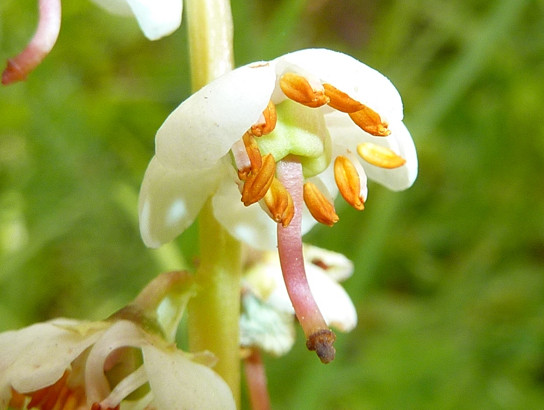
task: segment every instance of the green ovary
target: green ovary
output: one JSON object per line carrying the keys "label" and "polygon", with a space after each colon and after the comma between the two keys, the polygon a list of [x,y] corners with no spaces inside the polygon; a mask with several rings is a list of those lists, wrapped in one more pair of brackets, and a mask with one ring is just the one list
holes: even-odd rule
{"label": "green ovary", "polygon": [[306,107],[290,100],[286,100],[276,106],[278,120],[274,131],[256,139],[262,155],[271,153],[277,162],[289,155],[297,156],[303,167],[303,173],[306,178],[319,174],[326,169],[330,162],[331,152],[330,137],[322,114],[319,110]]}

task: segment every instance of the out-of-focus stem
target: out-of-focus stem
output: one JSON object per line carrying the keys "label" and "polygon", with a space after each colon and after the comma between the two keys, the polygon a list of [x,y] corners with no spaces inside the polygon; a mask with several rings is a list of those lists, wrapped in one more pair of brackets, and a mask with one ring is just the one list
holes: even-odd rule
{"label": "out-of-focus stem", "polygon": [[320,359],[324,363],[328,363],[334,359],[335,351],[333,344],[336,336],[328,327],[312,295],[306,276],[303,256],[301,230],[303,199],[303,182],[302,165],[298,161],[287,158],[277,163],[277,177],[290,194],[294,203],[295,213],[293,218],[287,228],[278,223],[277,233],[278,239],[278,249],[282,271],[287,290],[297,317],[305,333],[308,349],[315,350]]}
{"label": "out-of-focus stem", "polygon": [[52,49],[58,37],[61,24],[61,4],[60,0],[39,0],[39,21],[37,29],[31,40],[22,52],[16,56],[8,60],[6,69],[2,72],[2,84],[6,85],[26,79],[27,75],[36,68]]}
{"label": "out-of-focus stem", "polygon": [[263,362],[260,353],[257,349],[252,349],[250,354],[244,361],[245,374],[247,382],[250,399],[251,407],[252,410],[270,410],[270,400],[267,388],[267,380]]}

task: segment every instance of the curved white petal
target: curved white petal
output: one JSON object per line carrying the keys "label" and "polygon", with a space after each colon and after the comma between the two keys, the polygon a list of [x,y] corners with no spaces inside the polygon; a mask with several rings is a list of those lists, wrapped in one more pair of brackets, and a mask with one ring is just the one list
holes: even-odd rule
{"label": "curved white petal", "polygon": [[340,282],[345,280],[352,276],[354,269],[353,262],[344,255],[340,253],[321,248],[305,243],[303,245],[304,259],[310,263],[319,267],[325,267],[323,269],[330,278],[337,282]]}
{"label": "curved white petal", "polygon": [[403,108],[401,98],[397,90],[388,78],[374,69],[346,54],[326,49],[306,49],[293,52],[277,58],[272,62],[275,66],[278,77],[286,72],[293,71],[304,75],[308,72],[312,77],[316,77],[323,83],[329,83],[349,96],[373,109],[387,122],[401,121],[403,117]]}
{"label": "curved white petal", "polygon": [[175,31],[180,26],[182,15],[182,0],[91,0],[111,13],[126,16],[134,15],[145,36],[152,41],[168,35]]}
{"label": "curved white petal", "polygon": [[394,123],[389,126],[392,132],[390,136],[385,138],[375,138],[373,142],[378,145],[386,146],[407,161],[402,167],[391,169],[386,169],[378,167],[361,160],[369,178],[380,183],[390,189],[396,191],[404,190],[413,185],[418,173],[418,162],[416,149],[412,138],[407,128],[402,122]]}
{"label": "curved white petal", "polygon": [[[343,288],[329,275],[324,270],[306,260],[305,266],[308,282],[313,296],[327,324],[336,328],[341,331],[347,332],[353,329],[357,323],[357,314],[354,306],[349,296]],[[266,272],[275,282],[275,286],[265,301],[281,311],[289,312],[294,314],[294,310],[290,301],[283,279],[278,256],[273,259],[271,259],[266,267]]]}
{"label": "curved white petal", "polygon": [[369,179],[373,180],[385,186],[390,189],[397,191],[405,189],[411,186],[414,182],[417,176],[418,162],[416,149],[412,138],[404,123],[400,122],[389,123],[389,127],[391,134],[386,137],[375,137],[363,131],[353,123],[349,117],[343,113],[337,112],[324,116],[333,142],[333,155],[344,155],[343,152],[356,152],[357,145],[363,142],[368,142],[387,147],[405,159],[406,163],[401,167],[394,169],[385,169],[370,164],[362,160],[360,160]]}
{"label": "curved white petal", "polygon": [[202,169],[191,171],[169,169],[162,165],[155,156],[151,161],[145,174],[140,193],[139,202],[139,218],[141,235],[146,246],[155,248],[174,239],[194,221],[205,201],[215,190],[222,171],[222,163],[210,169]]}
{"label": "curved white petal", "polygon": [[90,351],[87,360],[85,370],[85,380],[87,400],[88,403],[98,403],[107,398],[111,392],[109,383],[104,372],[115,363],[109,363],[108,359],[112,353],[116,350],[123,347],[136,347],[138,348],[147,343],[142,330],[132,322],[125,320],[121,320],[112,324],[101,336],[96,342]]}
{"label": "curved white petal", "polygon": [[104,323],[98,322],[92,326],[75,320],[57,319],[50,322],[35,324],[19,330],[5,332],[0,334],[0,408],[6,408],[11,396],[11,387],[22,393],[31,392],[54,384],[70,366],[75,359],[98,339],[104,328]]}
{"label": "curved white petal", "polygon": [[315,300],[327,324],[343,332],[349,332],[357,325],[357,313],[353,304],[349,296],[342,286],[333,280],[319,268],[311,264],[307,264],[306,271],[309,285]]}
{"label": "curved white petal", "polygon": [[277,245],[276,231],[277,225],[265,212],[258,204],[253,204],[247,207],[241,202],[241,195],[236,184],[231,178],[227,177],[224,181],[229,181],[221,184],[212,200],[213,206],[213,211],[216,218],[227,230],[233,237],[257,249],[263,250],[270,249],[275,249]]}
{"label": "curved white petal", "polygon": [[206,366],[194,362],[181,352],[174,350],[168,352],[158,349],[152,345],[142,346],[144,358],[144,364],[152,391],[155,397],[153,403],[160,409],[235,409],[236,407],[231,391],[223,379]]}
{"label": "curved white petal", "polygon": [[232,146],[259,118],[269,101],[274,86],[275,75],[268,63],[244,66],[228,73],[204,87],[186,100],[172,112],[157,132],[156,141],[156,155],[166,167],[181,169],[193,169],[207,168],[216,164],[219,159],[229,152]]}
{"label": "curved white petal", "polygon": [[155,40],[168,35],[175,31],[181,24],[183,0],[126,0],[135,16],[144,34],[148,39]]}

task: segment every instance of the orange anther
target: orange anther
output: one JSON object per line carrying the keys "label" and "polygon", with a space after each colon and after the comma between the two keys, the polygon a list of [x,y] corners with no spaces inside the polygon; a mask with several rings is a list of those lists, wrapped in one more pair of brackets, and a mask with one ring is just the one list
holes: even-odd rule
{"label": "orange anther", "polygon": [[357,151],[361,158],[371,164],[382,168],[391,169],[397,168],[405,164],[406,160],[398,155],[390,149],[386,147],[371,143],[362,143],[357,146]]}
{"label": "orange anther", "polygon": [[275,170],[276,165],[272,154],[268,154],[262,158],[262,166],[258,169],[254,171],[252,170],[246,177],[242,191],[242,197],[241,199],[245,206],[248,206],[258,201],[263,198],[270,187],[274,178]]}
{"label": "orange anther", "polygon": [[249,160],[251,164],[251,171],[255,171],[259,169],[262,165],[262,156],[260,152],[259,148],[254,136],[250,133],[246,132],[242,138]]}
{"label": "orange anther", "polygon": [[354,100],[347,94],[339,90],[333,86],[325,83],[323,86],[325,91],[325,95],[329,97],[330,101],[329,101],[328,105],[337,110],[347,113],[352,113],[360,110],[366,107],[358,101]]}
{"label": "orange anther", "polygon": [[285,95],[292,100],[309,107],[316,108],[326,104],[329,102],[329,98],[325,95],[324,91],[318,90],[319,91],[314,90],[306,78],[300,75],[292,73],[285,73],[280,79],[280,86]]}
{"label": "orange anther", "polygon": [[319,222],[332,227],[339,219],[338,215],[336,214],[334,206],[318,188],[315,184],[308,182],[303,185],[303,196],[305,204],[313,217]]}
{"label": "orange anther", "polygon": [[355,166],[347,157],[339,156],[335,159],[334,168],[334,174],[336,183],[343,198],[353,207],[358,210],[364,210],[364,199],[360,194],[360,178]]}
{"label": "orange anther", "polygon": [[355,112],[349,113],[349,115],[355,124],[368,133],[374,136],[388,136],[391,132],[388,128],[388,124],[382,121],[380,115],[369,107],[363,105],[363,108]]}
{"label": "orange anther", "polygon": [[270,101],[265,109],[259,122],[251,127],[251,134],[257,137],[268,134],[273,131],[276,125],[277,119],[276,108],[272,101]]}
{"label": "orange anther", "polygon": [[283,227],[287,227],[291,221],[294,215],[294,204],[291,196],[289,193],[277,178],[274,178],[272,184],[264,197],[264,201],[268,209],[273,220],[282,224]]}

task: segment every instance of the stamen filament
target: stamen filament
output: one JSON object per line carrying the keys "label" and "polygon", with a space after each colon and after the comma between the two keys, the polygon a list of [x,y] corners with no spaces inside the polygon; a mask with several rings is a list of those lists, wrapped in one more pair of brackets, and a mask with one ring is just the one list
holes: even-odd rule
{"label": "stamen filament", "polygon": [[297,317],[303,329],[307,340],[306,344],[309,350],[315,350],[322,363],[328,363],[334,359],[335,351],[333,344],[336,336],[328,327],[310,290],[305,271],[302,247],[301,229],[303,202],[303,181],[302,166],[299,161],[288,157],[277,164],[277,177],[290,194],[293,200],[295,211],[294,217],[288,226],[284,227],[279,224],[277,228],[278,244],[278,249],[282,271],[288,293]]}
{"label": "stamen filament", "polygon": [[36,68],[52,49],[58,37],[61,24],[61,4],[60,0],[39,0],[39,21],[37,29],[33,37],[23,51],[16,56],[8,60],[6,69],[2,72],[2,84],[6,85],[26,79],[27,75]]}
{"label": "stamen filament", "polygon": [[273,131],[276,125],[277,121],[277,116],[276,109],[274,104],[271,100],[265,109],[262,114],[261,121],[251,127],[251,134],[257,137],[268,134]]}

